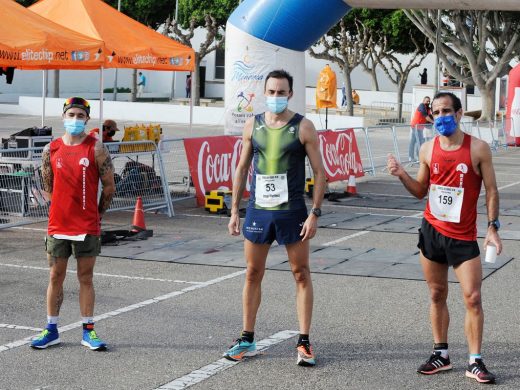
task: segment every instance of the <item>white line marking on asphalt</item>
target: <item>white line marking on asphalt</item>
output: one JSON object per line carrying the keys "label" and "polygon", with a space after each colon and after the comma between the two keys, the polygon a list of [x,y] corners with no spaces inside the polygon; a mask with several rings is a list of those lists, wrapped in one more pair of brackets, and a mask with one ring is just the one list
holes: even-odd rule
{"label": "white line marking on asphalt", "polygon": [[[155,389],[156,390],[180,390],[185,389],[193,385],[201,382],[223,371],[236,365],[241,362],[230,361],[224,358],[218,360],[192,372],[176,379]],[[261,352],[266,350],[272,346],[278,344],[298,335],[298,331],[286,330],[277,333],[267,338],[257,342],[257,352]]]}
{"label": "white line marking on asphalt", "polygon": [[41,231],[47,232],[47,229],[45,228],[37,228],[21,227],[12,227],[12,229],[23,230]]}
{"label": "white line marking on asphalt", "polygon": [[40,328],[38,328],[25,326],[10,324],[0,324],[0,328],[14,329],[19,330],[29,330],[33,331],[40,332],[44,329]]}
{"label": "white line marking on asphalt", "polygon": [[[134,304],[93,317],[95,322],[120,315],[149,305],[158,303],[168,299],[176,297],[192,291],[211,286],[232,278],[245,274],[246,270],[242,270],[229,274],[204,282],[200,284],[187,287],[181,290],[175,291],[153,298]],[[30,336],[13,342],[2,345],[0,345],[0,353],[28,344],[34,336]],[[82,321],[76,322],[59,328],[59,332],[62,333],[74,329],[82,327]]]}
{"label": "white line marking on asphalt", "polygon": [[326,247],[328,246],[332,246],[338,243],[357,237],[370,233],[370,231],[361,231],[356,233],[355,233],[341,238],[336,240],[331,241],[323,244],[321,245]]}
{"label": "white line marking on asphalt", "polygon": [[424,212],[425,211],[421,211],[417,213],[410,216],[408,217],[418,218],[423,216]]}
{"label": "white line marking on asphalt", "polygon": [[[134,280],[156,281],[163,282],[171,282],[178,283],[191,284],[198,285],[206,283],[204,282],[200,282],[177,280],[173,280],[156,278],[144,277],[140,277],[124,275],[119,275],[103,273],[94,273],[94,276],[101,276],[119,278]],[[50,269],[45,267],[40,267],[20,265],[12,264],[0,263],[0,266],[27,269],[48,271]],[[76,270],[67,270],[67,273],[76,274]]]}
{"label": "white line marking on asphalt", "polygon": [[504,189],[507,188],[520,184],[520,181],[512,183],[511,184],[505,185],[501,187],[498,187],[498,189],[499,191]]}

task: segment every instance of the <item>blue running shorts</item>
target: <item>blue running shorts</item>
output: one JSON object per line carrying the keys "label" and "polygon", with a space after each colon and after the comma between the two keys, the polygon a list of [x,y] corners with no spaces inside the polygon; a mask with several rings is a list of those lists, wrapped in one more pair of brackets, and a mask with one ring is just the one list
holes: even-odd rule
{"label": "blue running shorts", "polygon": [[253,243],[262,244],[271,244],[275,240],[281,245],[290,244],[302,240],[300,234],[304,223],[308,216],[306,208],[294,210],[268,210],[249,208],[248,207],[242,231],[245,238]]}

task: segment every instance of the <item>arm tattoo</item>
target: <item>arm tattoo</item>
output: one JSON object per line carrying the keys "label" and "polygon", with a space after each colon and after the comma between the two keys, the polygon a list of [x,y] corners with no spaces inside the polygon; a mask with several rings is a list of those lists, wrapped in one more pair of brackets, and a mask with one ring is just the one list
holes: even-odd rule
{"label": "arm tattoo", "polygon": [[105,212],[109,207],[113,197],[113,193],[107,194],[103,193],[102,191],[100,198],[98,207],[98,211],[100,215],[103,215]]}
{"label": "arm tattoo", "polygon": [[99,141],[96,145],[96,160],[99,175],[103,188],[98,206],[98,211],[101,217],[109,207],[115,191],[114,174],[114,167],[108,148]]}
{"label": "arm tattoo", "polygon": [[43,188],[47,193],[52,194],[53,190],[53,183],[54,177],[52,169],[51,162],[50,144],[47,144],[44,148],[42,155],[42,182]]}
{"label": "arm tattoo", "polygon": [[110,154],[108,149],[105,144],[98,141],[95,146],[95,151],[96,161],[98,168],[99,176],[101,177],[105,176],[108,172],[114,172],[114,168]]}

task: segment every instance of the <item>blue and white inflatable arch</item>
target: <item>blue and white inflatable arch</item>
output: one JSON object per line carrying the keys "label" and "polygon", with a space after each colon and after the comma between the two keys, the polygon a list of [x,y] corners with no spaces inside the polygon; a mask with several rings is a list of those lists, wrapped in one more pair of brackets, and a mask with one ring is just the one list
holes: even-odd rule
{"label": "blue and white inflatable arch", "polygon": [[244,0],[229,18],[226,29],[226,52],[225,95],[226,121],[225,130],[227,134],[241,134],[245,121],[254,114],[265,111],[263,92],[265,77],[271,70],[282,68],[290,72],[294,77],[294,94],[289,107],[294,111],[305,113],[305,51],[333,26],[352,8],[389,8],[472,9],[520,10],[520,0],[504,0],[493,2],[486,0],[463,0],[456,2],[448,0],[286,0]]}

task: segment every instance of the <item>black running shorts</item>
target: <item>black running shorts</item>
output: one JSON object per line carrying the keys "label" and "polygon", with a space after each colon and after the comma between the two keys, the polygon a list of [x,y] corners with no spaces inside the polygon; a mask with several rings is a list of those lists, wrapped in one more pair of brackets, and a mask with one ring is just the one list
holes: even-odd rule
{"label": "black running shorts", "polygon": [[421,227],[419,230],[419,241],[417,246],[425,257],[432,261],[450,266],[457,266],[463,262],[479,256],[480,252],[477,241],[468,241],[451,238],[443,235],[436,230],[427,220],[423,218]]}

